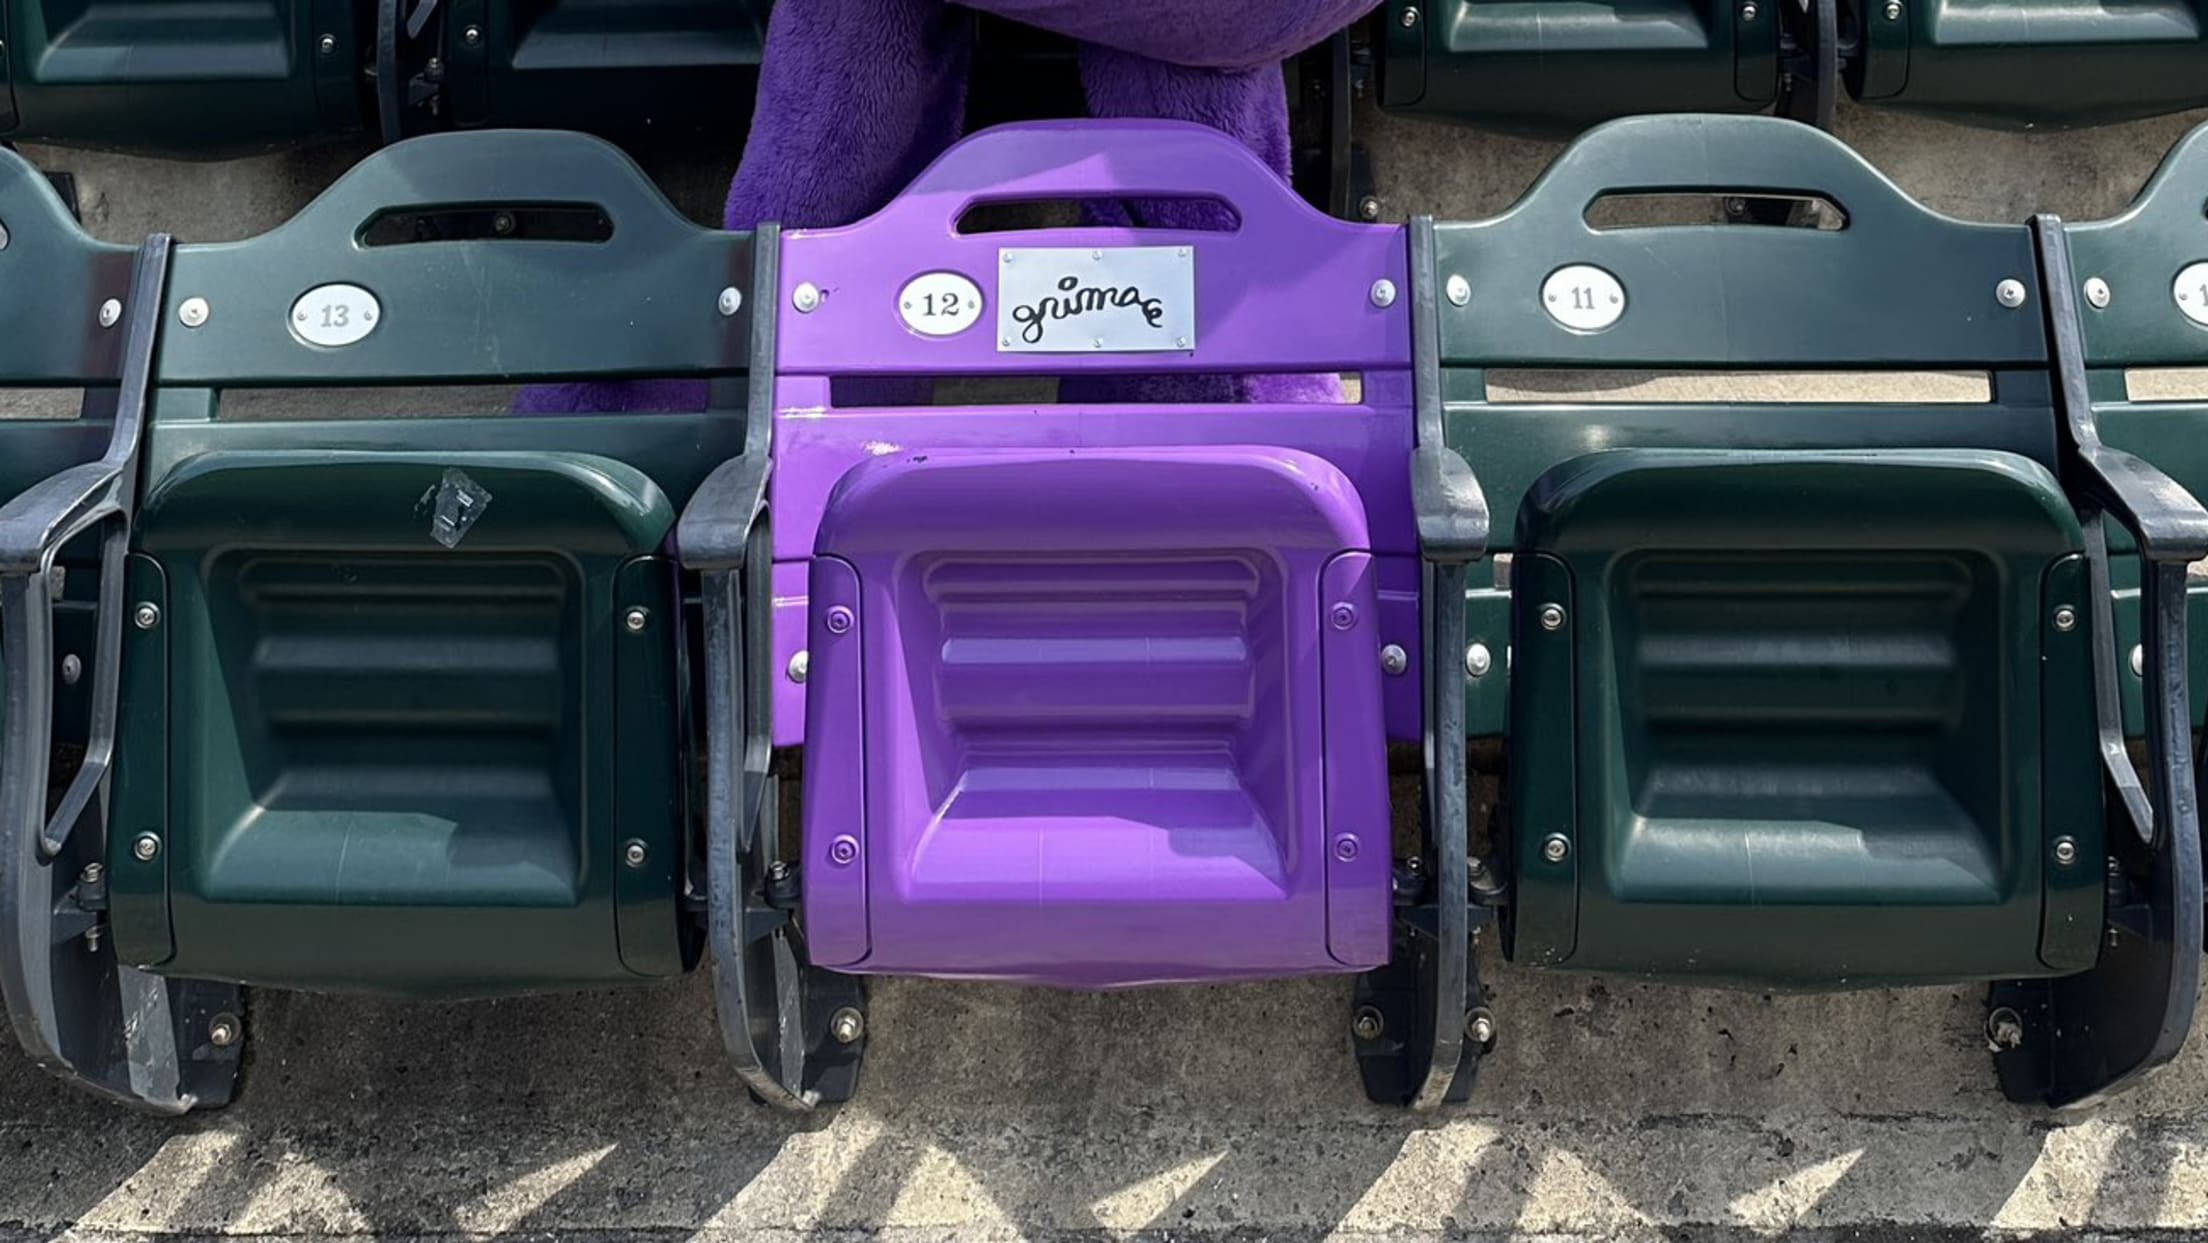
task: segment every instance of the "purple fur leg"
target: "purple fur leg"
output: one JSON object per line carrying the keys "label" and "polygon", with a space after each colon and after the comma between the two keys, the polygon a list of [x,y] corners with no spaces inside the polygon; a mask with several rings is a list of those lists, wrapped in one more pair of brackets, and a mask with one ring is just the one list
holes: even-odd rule
{"label": "purple fur leg", "polygon": [[790,227],[830,227],[848,224],[878,209],[961,134],[970,57],[969,21],[939,0],[801,0],[775,6],[770,21],[755,116],[745,151],[726,203],[725,227],[744,230],[771,219]]}

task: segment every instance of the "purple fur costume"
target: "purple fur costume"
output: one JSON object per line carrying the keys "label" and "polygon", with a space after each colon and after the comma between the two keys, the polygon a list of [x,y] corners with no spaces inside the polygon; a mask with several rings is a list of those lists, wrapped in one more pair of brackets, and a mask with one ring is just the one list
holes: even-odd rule
{"label": "purple fur costume", "polygon": [[[769,219],[790,227],[833,227],[853,222],[878,209],[961,134],[970,57],[968,16],[944,0],[781,0],[772,11],[751,134],[725,204],[724,226],[744,230]],[[1322,40],[1373,7],[1377,0],[987,0],[970,0],[964,5],[1075,38],[1089,111],[1095,116],[1169,118],[1209,124],[1240,140],[1285,178],[1291,161],[1281,61]],[[1231,380],[1194,377],[1144,382],[1068,381],[1068,398],[1293,401],[1334,399],[1339,389],[1330,377],[1278,376]],[[630,382],[537,387],[524,391],[517,409],[534,413],[698,409],[704,405],[704,385],[696,382]],[[1141,224],[1216,228],[1217,209],[1202,204],[1137,204]]]}

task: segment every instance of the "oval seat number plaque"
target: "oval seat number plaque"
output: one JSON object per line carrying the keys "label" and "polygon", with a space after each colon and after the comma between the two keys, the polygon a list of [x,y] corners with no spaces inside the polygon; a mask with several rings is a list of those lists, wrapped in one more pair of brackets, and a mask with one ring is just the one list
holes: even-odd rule
{"label": "oval seat number plaque", "polygon": [[965,331],[978,322],[982,309],[981,291],[973,282],[959,273],[938,271],[924,274],[907,283],[899,293],[899,313],[905,324],[915,332],[931,337],[946,337]]}
{"label": "oval seat number plaque", "polygon": [[318,286],[301,295],[292,306],[289,318],[290,329],[299,340],[312,345],[334,348],[355,345],[375,330],[382,318],[380,304],[372,293],[356,285],[338,283]]}
{"label": "oval seat number plaque", "polygon": [[1627,303],[1624,287],[1609,271],[1591,265],[1575,264],[1559,268],[1546,277],[1540,292],[1543,309],[1560,325],[1577,332],[1599,332],[1612,326],[1624,315]]}

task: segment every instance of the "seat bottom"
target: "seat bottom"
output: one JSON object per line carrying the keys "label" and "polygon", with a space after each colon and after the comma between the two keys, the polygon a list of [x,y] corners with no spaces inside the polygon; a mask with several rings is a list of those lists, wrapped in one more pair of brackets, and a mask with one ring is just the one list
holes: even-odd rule
{"label": "seat bottom", "polygon": [[2097,859],[2100,834],[2081,534],[2051,475],[2019,458],[1952,451],[1877,454],[1617,450],[1556,468],[1529,495],[1514,572],[1513,773],[1521,777],[1513,837],[1523,899],[1515,913],[1514,953],[1550,965],[1771,985],[1815,987],[2045,975],[2091,963],[2096,876],[2064,876],[2052,844],[2069,840],[2068,857]]}
{"label": "seat bottom", "polygon": [[[1377,659],[1377,591],[1361,506],[1350,483],[1322,459],[1282,449],[1207,448],[933,454],[854,467],[832,498],[811,572],[804,881],[809,944],[816,962],[848,971],[1009,979],[1097,987],[1348,971],[1386,958],[1386,779]],[[1366,857],[1354,834],[1374,835]]]}

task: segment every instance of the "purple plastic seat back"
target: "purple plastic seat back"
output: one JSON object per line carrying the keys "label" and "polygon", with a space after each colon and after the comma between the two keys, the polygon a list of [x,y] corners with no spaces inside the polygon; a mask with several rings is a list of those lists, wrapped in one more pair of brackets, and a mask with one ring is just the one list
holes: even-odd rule
{"label": "purple plastic seat back", "polygon": [[[1157,122],[1074,122],[993,129],[954,147],[884,211],[851,227],[784,235],[772,508],[776,562],[776,742],[804,744],[803,913],[812,961],[841,970],[1002,978],[1091,987],[1361,970],[1387,960],[1392,904],[1386,741],[1417,738],[1416,667],[1383,673],[1383,648],[1416,654],[1417,572],[1408,491],[1411,427],[1407,257],[1402,229],[1341,224],[1311,210],[1237,144],[1203,127]],[[831,382],[842,377],[1060,376],[1103,372],[1131,375],[1360,372],[1359,403],[837,407]],[[958,221],[977,202],[1199,196],[1227,202],[1240,220],[1232,233],[1086,228],[961,235]]]}

